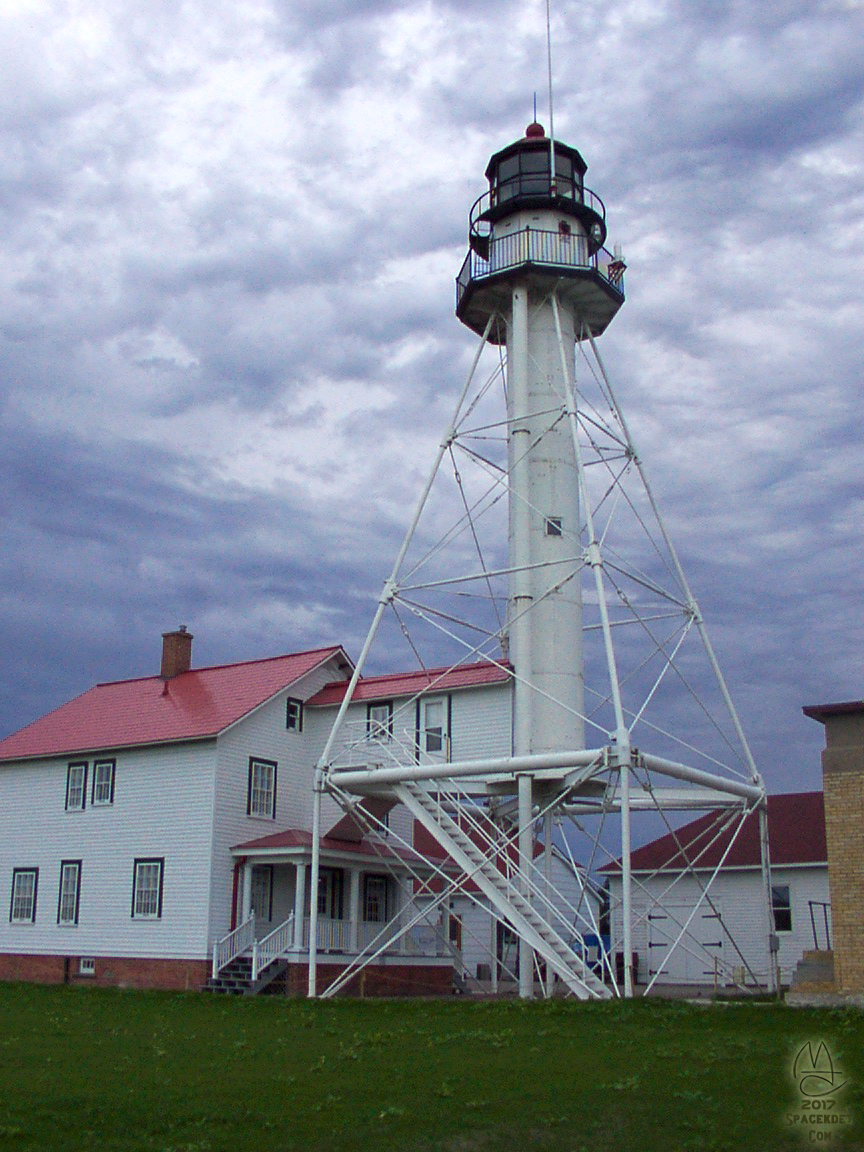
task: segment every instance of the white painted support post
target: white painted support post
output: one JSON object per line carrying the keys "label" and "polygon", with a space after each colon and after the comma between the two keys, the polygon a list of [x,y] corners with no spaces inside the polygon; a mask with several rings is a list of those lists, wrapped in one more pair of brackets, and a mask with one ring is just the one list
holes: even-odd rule
{"label": "white painted support post", "polygon": [[765,914],[766,946],[768,954],[767,985],[770,992],[775,994],[779,992],[780,985],[778,969],[779,958],[773,946],[776,935],[773,914],[773,905],[770,854],[767,814],[767,804],[762,804],[759,808],[760,856]]}
{"label": "white painted support post", "polygon": [[317,934],[318,912],[318,894],[320,867],[321,797],[323,771],[317,767],[313,787],[312,842],[310,886],[310,919],[308,965],[308,998],[317,997]]}
{"label": "white painted support post", "polygon": [[[392,903],[390,921],[391,935],[399,932],[404,904],[402,887],[397,876],[393,876],[390,881],[390,891],[392,895]],[[405,953],[408,947],[407,934],[401,934],[398,939],[397,947],[401,953]]]}
{"label": "white painted support post", "polygon": [[[552,904],[554,893],[552,878],[552,836],[553,822],[551,809],[547,809],[544,815],[544,893],[547,901]],[[547,964],[546,989],[546,994],[550,999],[554,993],[555,974],[550,965]]]}
{"label": "white painted support post", "polygon": [[240,922],[243,923],[250,917],[252,910],[252,883],[253,865],[248,859],[243,863],[242,876],[241,913]]}
{"label": "white painted support post", "polygon": [[623,968],[624,976],[624,997],[632,998],[633,992],[632,949],[633,945],[632,932],[632,871],[631,848],[630,777],[630,768],[629,763],[620,766],[621,831],[622,903],[623,931],[622,944],[624,956]]}
{"label": "white painted support post", "polygon": [[[521,774],[518,779],[518,861],[522,891],[526,898],[530,899],[531,871],[533,867],[533,781],[531,776]],[[527,1000],[533,997],[534,983],[534,953],[529,943],[520,935],[519,946],[519,996]]]}
{"label": "white painted support post", "polygon": [[305,905],[306,879],[307,865],[301,861],[296,864],[295,882],[293,941],[293,947],[298,950],[302,950],[304,945]]}
{"label": "white painted support post", "polygon": [[490,971],[491,983],[490,990],[493,995],[497,995],[498,991],[498,928],[499,922],[496,911],[490,902],[489,906],[490,914],[490,950],[491,964]]}
{"label": "white painted support post", "polygon": [[361,874],[358,869],[351,869],[349,873],[348,915],[349,923],[349,950],[353,953],[359,951],[359,928],[361,916],[360,895],[360,882]]}

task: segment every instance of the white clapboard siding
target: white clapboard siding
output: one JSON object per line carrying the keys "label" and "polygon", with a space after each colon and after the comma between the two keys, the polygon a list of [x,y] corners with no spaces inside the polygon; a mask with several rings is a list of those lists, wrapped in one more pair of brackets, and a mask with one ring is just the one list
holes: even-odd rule
{"label": "white clapboard siding", "polygon": [[[711,887],[710,896],[744,959],[740,957],[726,935],[721,931],[722,949],[717,952],[726,967],[739,968],[746,962],[758,978],[764,982],[767,975],[766,931],[761,871],[755,868],[732,868],[722,872]],[[682,923],[700,895],[700,889],[695,879],[685,876],[668,892],[669,876],[645,881],[637,876],[637,891],[634,897],[634,916],[640,917],[633,934],[634,948],[639,954],[640,979],[651,970],[657,970],[663,936],[655,917],[666,914]],[[789,886],[792,909],[792,931],[778,933],[781,981],[788,984],[804,951],[814,947],[808,901],[829,902],[827,865],[822,865],[777,866],[772,869],[772,884]],[[682,963],[673,959],[657,982],[675,983],[682,973]],[[709,977],[697,980],[696,965],[691,959],[686,975],[687,982],[705,982]],[[613,880],[611,886],[613,901],[620,896],[620,882]],[[620,915],[613,915],[613,929],[620,940]],[[824,936],[820,920],[820,944],[824,948]],[[698,936],[700,914],[693,921]],[[677,932],[670,917],[667,930]],[[700,911],[711,912],[706,905]]]}
{"label": "white clapboard siding", "polygon": [[[321,751],[315,724],[309,722],[313,710],[305,708],[302,731],[286,729],[286,702],[289,697],[305,700],[341,674],[334,659],[294,683],[219,736],[216,795],[212,840],[212,878],[209,931],[212,940],[223,935],[230,929],[234,859],[230,853],[233,846],[291,828],[309,829],[311,825],[312,787],[315,764]],[[274,761],[277,765],[276,810],[274,820],[247,815],[249,764],[250,757]]]}
{"label": "white clapboard siding", "polygon": [[[64,811],[68,759],[88,760],[92,774],[93,755],[5,765],[0,768],[5,828],[0,846],[0,894],[9,901],[14,867],[39,867],[37,915],[35,924],[10,924],[8,915],[0,917],[0,950],[5,952],[150,957],[203,958],[208,954],[207,914],[215,745],[213,740],[99,754],[116,758],[114,803],[106,806],[90,806],[92,775],[88,773],[87,805],[83,811]],[[161,920],[134,920],[131,915],[134,859],[165,858]],[[61,860],[81,860],[81,888],[78,926],[56,924]]]}

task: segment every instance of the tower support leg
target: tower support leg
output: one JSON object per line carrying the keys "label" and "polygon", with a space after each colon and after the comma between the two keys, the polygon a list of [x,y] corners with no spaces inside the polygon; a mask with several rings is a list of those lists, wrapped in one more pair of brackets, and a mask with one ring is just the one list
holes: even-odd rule
{"label": "tower support leg", "polygon": [[[523,886],[523,894],[530,900],[530,879],[533,866],[533,799],[532,776],[521,774],[518,778],[518,863]],[[534,951],[524,938],[520,936],[519,947],[519,996],[524,999],[533,998],[534,988]]]}

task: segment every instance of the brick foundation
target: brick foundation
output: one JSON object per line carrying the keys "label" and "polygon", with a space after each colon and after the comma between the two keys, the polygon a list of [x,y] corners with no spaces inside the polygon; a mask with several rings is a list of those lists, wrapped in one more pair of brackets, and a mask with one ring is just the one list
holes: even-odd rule
{"label": "brick foundation", "polygon": [[96,986],[112,986],[142,989],[197,990],[204,986],[210,973],[210,963],[206,960],[188,960],[120,957],[95,957],[95,975],[80,974],[80,957],[15,954],[0,954],[0,980],[53,984],[66,983]]}
{"label": "brick foundation", "polygon": [[[211,972],[210,961],[116,957],[95,957],[95,975],[80,974],[80,958],[44,955],[0,954],[0,981],[16,981],[51,984],[172,990],[198,990],[204,988]],[[436,965],[371,965],[352,978],[340,994],[353,997],[444,996],[452,993],[452,967]],[[270,993],[306,997],[308,988],[308,964],[292,964],[269,989]],[[318,966],[318,987],[321,992],[341,973],[343,966],[325,963]]]}
{"label": "brick foundation", "polygon": [[[443,996],[452,994],[453,969],[449,966],[371,965],[352,977],[339,994],[344,996],[363,997],[398,997]],[[306,996],[308,988],[308,964],[292,964],[280,979],[273,991],[295,996]],[[317,966],[319,992],[323,991],[342,971],[342,966],[324,963]]]}

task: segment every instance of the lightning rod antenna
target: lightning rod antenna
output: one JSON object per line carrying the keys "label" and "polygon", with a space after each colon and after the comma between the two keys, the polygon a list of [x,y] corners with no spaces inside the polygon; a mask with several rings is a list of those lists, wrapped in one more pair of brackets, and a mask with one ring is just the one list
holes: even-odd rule
{"label": "lightning rod antenna", "polygon": [[549,111],[550,159],[550,185],[553,196],[556,190],[555,145],[553,90],[551,22],[551,0],[546,0],[547,63]]}

